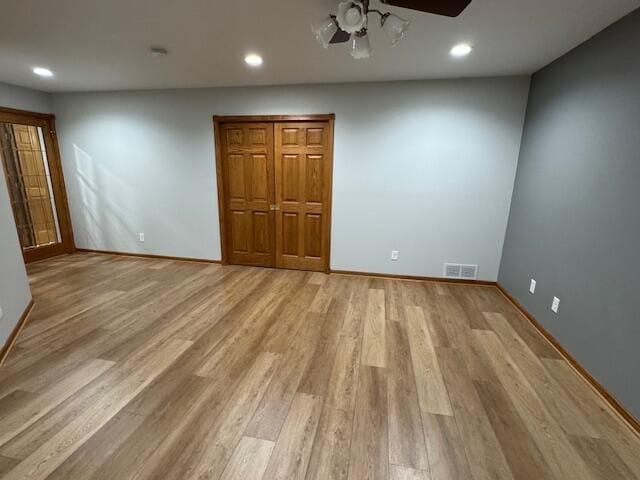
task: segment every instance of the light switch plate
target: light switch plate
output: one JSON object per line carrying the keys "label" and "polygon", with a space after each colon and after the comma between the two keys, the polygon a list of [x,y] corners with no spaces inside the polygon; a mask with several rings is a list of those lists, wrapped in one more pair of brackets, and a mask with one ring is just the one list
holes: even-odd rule
{"label": "light switch plate", "polygon": [[4,314],[2,307],[1,305],[0,307],[0,319],[2,319]]}
{"label": "light switch plate", "polygon": [[535,292],[536,287],[537,283],[535,279],[531,279],[530,286],[529,290],[530,294],[534,294]]}
{"label": "light switch plate", "polygon": [[552,304],[551,309],[554,313],[558,313],[559,306],[560,302],[560,300],[559,298],[554,296]]}
{"label": "light switch plate", "polygon": [[399,251],[395,250],[394,249],[391,253],[391,260],[394,261],[398,261],[399,259]]}
{"label": "light switch plate", "polygon": [[139,241],[142,243],[146,242],[145,241],[145,234],[143,233],[139,233]]}

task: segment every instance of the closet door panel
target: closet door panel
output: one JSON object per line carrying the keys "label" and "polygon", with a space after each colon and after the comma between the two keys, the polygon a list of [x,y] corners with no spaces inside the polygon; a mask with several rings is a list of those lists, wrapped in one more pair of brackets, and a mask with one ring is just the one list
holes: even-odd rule
{"label": "closet door panel", "polygon": [[222,141],[221,146],[226,226],[224,239],[229,262],[235,264],[275,267],[275,246],[274,215],[270,205],[274,205],[273,166],[273,123],[238,123],[236,124],[222,124],[220,137]]}
{"label": "closet door panel", "polygon": [[276,212],[276,266],[283,268],[323,271],[328,269],[330,188],[331,166],[331,128],[329,122],[289,122],[275,124],[275,195],[278,208]]}

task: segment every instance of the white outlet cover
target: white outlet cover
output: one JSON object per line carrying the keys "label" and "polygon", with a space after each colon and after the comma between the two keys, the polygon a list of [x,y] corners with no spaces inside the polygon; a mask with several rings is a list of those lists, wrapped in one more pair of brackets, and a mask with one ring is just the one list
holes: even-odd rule
{"label": "white outlet cover", "polygon": [[140,242],[144,242],[145,241],[145,237],[144,233],[139,233],[139,240]]}
{"label": "white outlet cover", "polygon": [[399,251],[395,250],[394,249],[391,253],[391,260],[396,261],[399,259]]}
{"label": "white outlet cover", "polygon": [[552,304],[551,309],[554,313],[558,313],[559,306],[560,302],[560,300],[559,298],[554,296]]}
{"label": "white outlet cover", "polygon": [[532,294],[536,293],[535,292],[537,283],[535,279],[531,279],[529,291]]}
{"label": "white outlet cover", "polygon": [[0,305],[0,319],[2,319],[4,314],[2,307]]}

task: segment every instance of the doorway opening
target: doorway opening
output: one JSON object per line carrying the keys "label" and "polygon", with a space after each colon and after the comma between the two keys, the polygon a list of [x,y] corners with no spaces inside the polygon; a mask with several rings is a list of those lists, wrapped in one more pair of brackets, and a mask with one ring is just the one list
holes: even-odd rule
{"label": "doorway opening", "polygon": [[0,158],[7,185],[10,202],[25,263],[31,262],[74,251],[73,238],[62,169],[60,162],[54,119],[52,115],[0,108]]}
{"label": "doorway opening", "polygon": [[284,116],[214,116],[219,213],[223,263],[328,272],[330,264],[330,240],[333,164],[333,132],[335,115]]}

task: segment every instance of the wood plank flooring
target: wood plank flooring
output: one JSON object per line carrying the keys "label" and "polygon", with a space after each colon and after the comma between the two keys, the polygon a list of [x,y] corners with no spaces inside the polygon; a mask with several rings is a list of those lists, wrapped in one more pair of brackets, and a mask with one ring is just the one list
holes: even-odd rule
{"label": "wood plank flooring", "polygon": [[524,479],[591,480],[640,479],[640,441],[495,288],[192,263],[79,253],[28,266],[36,308],[0,373],[0,480],[226,479],[261,480],[475,480]]}

